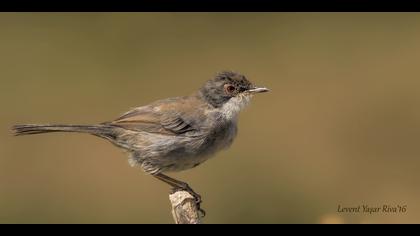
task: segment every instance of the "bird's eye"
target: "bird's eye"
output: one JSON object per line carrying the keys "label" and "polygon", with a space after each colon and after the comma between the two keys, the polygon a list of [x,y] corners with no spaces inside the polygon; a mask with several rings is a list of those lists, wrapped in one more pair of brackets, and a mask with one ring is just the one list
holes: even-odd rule
{"label": "bird's eye", "polygon": [[224,87],[226,92],[230,94],[231,93],[233,93],[236,89],[233,85],[229,84],[225,84],[225,86]]}

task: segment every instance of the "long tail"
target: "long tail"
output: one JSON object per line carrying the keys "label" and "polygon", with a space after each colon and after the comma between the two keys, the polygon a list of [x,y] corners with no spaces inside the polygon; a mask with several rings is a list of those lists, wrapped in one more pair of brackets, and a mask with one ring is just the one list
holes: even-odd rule
{"label": "long tail", "polygon": [[43,125],[37,124],[26,124],[22,125],[16,125],[12,127],[12,130],[16,136],[24,135],[37,134],[47,133],[54,132],[76,132],[93,134],[93,135],[113,140],[115,140],[115,127],[108,125],[101,124],[97,125],[55,125],[47,124]]}

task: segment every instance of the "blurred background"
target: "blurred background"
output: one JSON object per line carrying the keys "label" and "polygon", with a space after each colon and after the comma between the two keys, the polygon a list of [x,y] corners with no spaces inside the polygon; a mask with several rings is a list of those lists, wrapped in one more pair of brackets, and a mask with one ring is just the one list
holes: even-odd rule
{"label": "blurred background", "polygon": [[[168,196],[169,187],[128,164],[125,153],[104,140],[89,135],[61,133],[18,137],[11,136],[10,127],[15,123],[74,123],[89,124],[112,120],[129,109],[166,97],[188,95],[221,70],[228,69],[243,73],[256,84],[270,88],[272,92],[256,96],[249,107],[240,114],[239,134],[232,147],[197,168],[171,175],[189,183],[203,198],[203,207],[207,212],[204,223],[420,223],[419,185],[420,145],[420,14],[411,13],[135,13],[0,13],[0,26],[0,223],[173,223]],[[385,205],[407,205],[406,213],[353,214],[337,212],[338,205],[352,207],[366,204],[372,207]]]}

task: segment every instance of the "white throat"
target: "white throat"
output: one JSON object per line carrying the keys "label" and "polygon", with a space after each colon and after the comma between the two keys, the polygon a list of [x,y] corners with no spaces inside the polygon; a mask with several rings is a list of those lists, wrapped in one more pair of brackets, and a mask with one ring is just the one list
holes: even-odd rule
{"label": "white throat", "polygon": [[221,112],[223,115],[225,119],[229,120],[236,119],[240,111],[244,109],[250,102],[251,98],[251,95],[238,95],[240,96],[230,98],[230,100],[224,104],[221,108]]}

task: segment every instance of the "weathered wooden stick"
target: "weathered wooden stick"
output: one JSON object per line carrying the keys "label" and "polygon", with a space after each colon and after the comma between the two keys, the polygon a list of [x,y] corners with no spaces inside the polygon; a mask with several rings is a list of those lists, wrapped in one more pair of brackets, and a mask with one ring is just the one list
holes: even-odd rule
{"label": "weathered wooden stick", "polygon": [[189,193],[186,191],[180,190],[168,195],[172,206],[172,214],[176,224],[201,224],[201,215],[197,206],[195,198]]}

